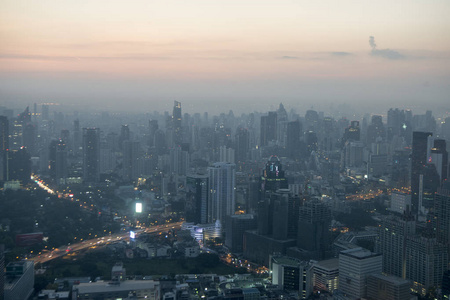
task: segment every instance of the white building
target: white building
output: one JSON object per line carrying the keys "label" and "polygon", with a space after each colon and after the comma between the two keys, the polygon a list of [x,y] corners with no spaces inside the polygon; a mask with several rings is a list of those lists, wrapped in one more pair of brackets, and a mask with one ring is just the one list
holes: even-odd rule
{"label": "white building", "polygon": [[361,248],[352,249],[343,251],[339,253],[339,290],[351,299],[357,299],[365,297],[367,292],[367,276],[373,274],[380,274],[382,271],[382,255],[374,253],[368,250]]}
{"label": "white building", "polygon": [[395,191],[391,193],[391,202],[390,209],[391,211],[403,214],[406,210],[408,206],[410,210],[411,208],[411,195],[409,194]]}

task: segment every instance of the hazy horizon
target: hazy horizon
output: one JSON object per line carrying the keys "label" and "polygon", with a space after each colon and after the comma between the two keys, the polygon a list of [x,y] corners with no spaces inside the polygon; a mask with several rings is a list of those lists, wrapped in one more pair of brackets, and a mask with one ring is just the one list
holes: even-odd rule
{"label": "hazy horizon", "polygon": [[5,0],[0,6],[0,105],[52,102],[83,107],[88,105],[98,110],[136,111],[171,110],[173,100],[181,101],[185,112],[202,111],[225,112],[231,109],[237,112],[267,111],[281,102],[290,107],[307,107],[319,110],[344,103],[367,111],[390,107],[411,108],[423,105],[439,111],[450,110],[450,38],[448,34],[450,5],[449,1],[413,2],[323,1],[319,3],[300,1],[168,1],[162,2],[136,1],[81,1],[75,2],[46,0],[35,2]]}

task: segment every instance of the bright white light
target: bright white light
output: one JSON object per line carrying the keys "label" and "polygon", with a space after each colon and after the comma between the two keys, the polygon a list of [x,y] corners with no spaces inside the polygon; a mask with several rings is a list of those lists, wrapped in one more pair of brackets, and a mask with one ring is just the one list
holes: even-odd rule
{"label": "bright white light", "polygon": [[136,203],[136,211],[135,209],[136,213],[141,213],[142,211],[142,203],[138,203],[140,202]]}

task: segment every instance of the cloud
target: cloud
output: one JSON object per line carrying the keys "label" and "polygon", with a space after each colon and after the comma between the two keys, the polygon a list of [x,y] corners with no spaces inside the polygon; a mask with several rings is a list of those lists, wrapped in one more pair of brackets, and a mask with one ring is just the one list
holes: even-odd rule
{"label": "cloud", "polygon": [[69,61],[92,60],[162,60],[171,59],[170,57],[158,56],[152,56],[135,54],[120,56],[77,56],[79,57],[71,56],[63,56],[41,55],[26,55],[4,54],[0,54],[0,59],[9,59],[30,60],[53,61]]}
{"label": "cloud", "polygon": [[339,52],[331,52],[331,55],[336,56],[350,56],[354,54],[347,52],[343,52],[337,51]]}
{"label": "cloud", "polygon": [[373,36],[369,36],[369,44],[372,49],[371,54],[373,56],[377,56],[388,59],[393,60],[398,60],[406,58],[406,56],[402,54],[397,51],[389,49],[377,49],[377,44],[376,46],[375,40]]}
{"label": "cloud", "polygon": [[287,60],[295,59],[299,59],[299,57],[293,56],[282,56],[281,59],[289,59]]}

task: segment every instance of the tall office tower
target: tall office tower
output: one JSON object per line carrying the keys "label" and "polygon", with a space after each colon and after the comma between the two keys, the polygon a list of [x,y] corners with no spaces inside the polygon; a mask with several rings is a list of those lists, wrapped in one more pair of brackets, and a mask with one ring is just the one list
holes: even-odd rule
{"label": "tall office tower", "polygon": [[123,179],[127,181],[132,181],[138,178],[140,174],[139,173],[139,169],[140,147],[140,143],[137,141],[124,140],[122,144],[123,160]]}
{"label": "tall office tower", "polygon": [[227,216],[235,214],[235,164],[225,163],[223,162],[213,163],[213,166],[208,168],[209,182],[209,188],[208,219],[208,223],[213,223],[219,220],[224,228],[225,218]]}
{"label": "tall office tower", "polygon": [[257,225],[255,216],[251,214],[243,214],[239,215],[235,215],[227,216],[226,226],[225,231],[225,244],[231,252],[236,253],[243,253],[243,240],[244,232],[248,230],[252,230],[256,228]]}
{"label": "tall office tower", "polygon": [[183,140],[182,125],[182,116],[181,103],[177,101],[174,101],[174,104],[172,118],[173,138],[173,145],[176,146],[181,145],[181,144]]}
{"label": "tall office tower", "polygon": [[263,174],[261,178],[261,183],[262,191],[265,192],[269,191],[273,192],[279,189],[288,189],[288,184],[280,159],[276,156],[272,155],[269,159],[265,166],[265,169],[263,170]]}
{"label": "tall office tower", "polygon": [[351,125],[345,129],[344,139],[344,143],[346,141],[360,141],[360,130],[359,121],[351,121]]}
{"label": "tall office tower", "polygon": [[439,288],[442,282],[443,273],[448,269],[448,263],[449,259],[448,254],[448,244],[439,243],[435,238],[430,238],[419,236],[415,236],[413,237],[408,237],[406,248],[406,279],[409,279],[413,281],[413,289],[420,294],[425,295],[426,291],[431,287]]}
{"label": "tall office tower", "polygon": [[371,123],[368,127],[367,132],[367,144],[369,144],[373,143],[377,141],[377,139],[381,139],[384,141],[386,137],[386,134],[383,122],[382,121],[382,116],[374,115],[372,118]]}
{"label": "tall office tower", "polygon": [[411,161],[411,178],[412,204],[412,212],[417,215],[420,209],[419,204],[419,198],[421,198],[422,190],[420,186],[420,179],[423,174],[424,168],[427,163],[428,143],[428,138],[433,134],[429,132],[413,132],[412,150]]}
{"label": "tall office tower", "polygon": [[392,159],[392,165],[391,178],[394,185],[398,188],[407,187],[411,185],[410,182],[410,167],[411,169],[410,160],[410,150],[395,150]]}
{"label": "tall office tower", "polygon": [[208,200],[209,196],[208,185],[208,175],[192,174],[187,176],[186,177],[186,182],[185,186],[186,198],[185,208],[186,212],[186,222],[192,222],[195,224],[206,224],[208,221]]}
{"label": "tall office tower", "polygon": [[363,165],[364,161],[364,146],[363,142],[347,142],[344,147],[345,155],[345,167],[360,167]]}
{"label": "tall office tower", "polygon": [[442,137],[448,140],[450,140],[450,117],[446,117],[448,118],[445,118],[444,123],[442,123],[441,128],[441,133]]}
{"label": "tall office tower", "polygon": [[435,199],[434,218],[433,222],[435,223],[436,236],[439,242],[449,245],[450,243],[450,184],[448,181],[440,190],[439,188],[435,195]]}
{"label": "tall office tower", "polygon": [[31,173],[31,158],[28,152],[25,147],[22,147],[18,150],[8,150],[6,155],[7,155],[7,180],[16,180],[21,182],[21,184],[25,184],[30,181]]}
{"label": "tall office tower", "polygon": [[73,123],[73,128],[74,132],[73,135],[73,146],[74,152],[75,154],[79,154],[82,146],[82,135],[80,129],[80,123],[78,119],[76,119]]}
{"label": "tall office tower", "polygon": [[334,149],[334,144],[336,144],[337,140],[335,130],[335,122],[333,118],[329,117],[324,117],[321,123],[321,133],[320,148],[324,150],[325,151],[330,151]]}
{"label": "tall office tower", "polygon": [[123,150],[123,142],[126,141],[130,141],[131,139],[129,126],[127,125],[122,125],[121,128],[121,130],[118,141],[119,149],[122,150]]}
{"label": "tall office tower", "polygon": [[269,145],[269,142],[274,141],[276,140],[277,136],[277,113],[275,112],[268,112],[268,116],[261,116],[260,131],[260,146],[265,146]]}
{"label": "tall office tower", "polygon": [[158,121],[156,120],[149,120],[149,136],[148,143],[149,147],[151,147],[155,146],[155,140],[154,142],[156,132],[159,128],[158,125]]}
{"label": "tall office tower", "polygon": [[272,210],[268,212],[272,214],[272,234],[273,238],[280,240],[284,240],[288,238],[288,230],[289,220],[288,216],[289,212],[289,189],[282,189],[270,194],[270,198]]}
{"label": "tall office tower", "polygon": [[401,136],[406,138],[407,133],[410,131],[409,127],[411,127],[411,122],[406,120],[406,115],[404,110],[400,111],[397,107],[396,109],[391,108],[388,112],[387,117],[387,137],[388,141],[392,141],[393,137],[396,136]]}
{"label": "tall office tower", "polygon": [[247,128],[244,128],[240,127],[236,130],[235,141],[235,160],[237,163],[241,163],[246,161],[248,156],[249,148],[249,132]]}
{"label": "tall office tower", "polygon": [[431,152],[429,157],[427,161],[435,166],[438,174],[440,178],[440,184],[441,184],[447,179],[448,175],[448,153],[446,150],[446,141],[442,139],[435,139],[434,142],[434,146],[435,147],[431,148]]}
{"label": "tall office tower", "polygon": [[367,296],[367,276],[374,274],[381,274],[382,270],[382,258],[381,254],[372,253],[371,251],[361,248],[352,249],[341,251],[339,255],[339,290],[344,294],[352,299],[359,299]]}
{"label": "tall office tower", "polygon": [[6,180],[7,176],[7,149],[9,149],[9,124],[8,120],[6,116],[0,116],[0,181],[2,181]]}
{"label": "tall office tower", "polygon": [[388,274],[397,276],[402,278],[406,278],[406,263],[407,259],[406,252],[407,238],[415,234],[416,223],[413,217],[408,212],[400,218],[392,215],[383,217],[379,231],[375,251],[383,255],[383,272]]}
{"label": "tall office tower", "polygon": [[55,157],[56,155],[55,164],[55,178],[57,183],[60,184],[65,184],[68,173],[67,162],[67,146],[64,140],[60,138],[57,142],[56,146],[56,150]]}
{"label": "tall office tower", "polygon": [[442,281],[442,285],[441,294],[442,298],[440,299],[446,300],[450,299],[450,270],[448,270],[444,272]]}
{"label": "tall office tower", "polygon": [[292,159],[296,159],[300,157],[301,151],[301,139],[303,135],[302,126],[301,122],[298,120],[290,122],[287,125],[287,147],[286,145],[287,151],[287,156]]}
{"label": "tall office tower", "polygon": [[282,147],[286,147],[286,143],[287,137],[286,138],[287,132],[288,116],[286,111],[282,103],[280,103],[279,108],[277,111],[277,137],[278,145]]}
{"label": "tall office tower", "polygon": [[310,253],[310,256],[316,259],[323,259],[328,256],[331,246],[331,239],[329,229],[331,221],[331,213],[329,208],[322,202],[316,199],[313,199],[306,202],[299,210],[298,235],[297,244],[298,248],[302,249]]}
{"label": "tall office tower", "polygon": [[83,181],[86,183],[94,183],[99,181],[100,177],[100,161],[99,163],[100,155],[100,130],[97,128],[83,128]]}

